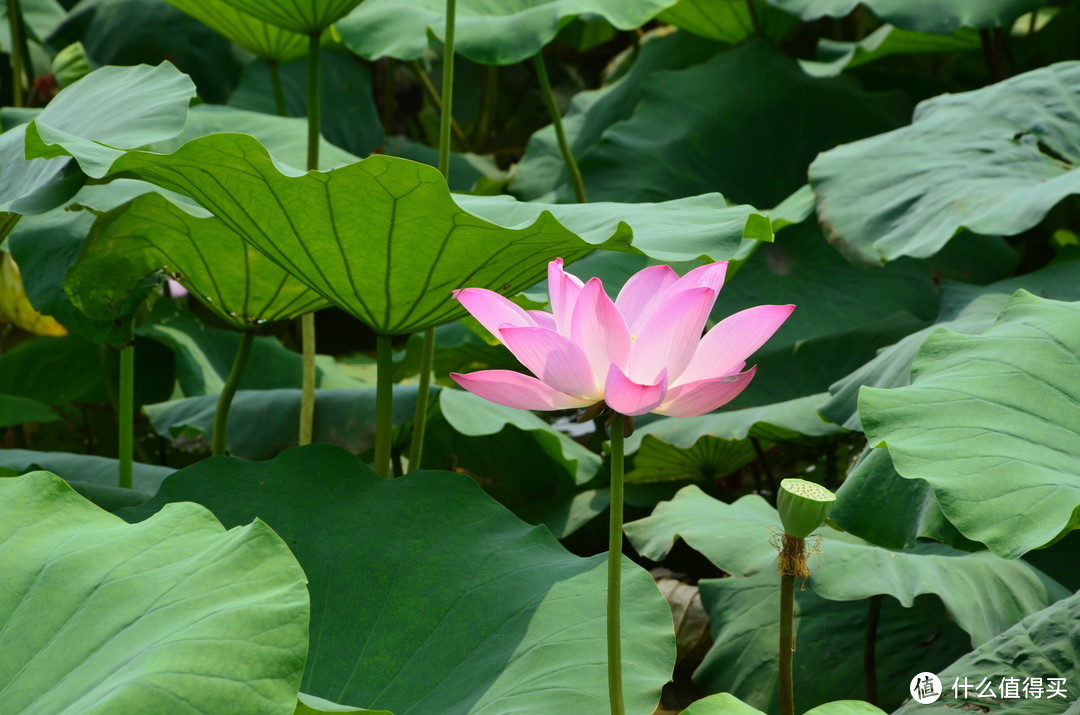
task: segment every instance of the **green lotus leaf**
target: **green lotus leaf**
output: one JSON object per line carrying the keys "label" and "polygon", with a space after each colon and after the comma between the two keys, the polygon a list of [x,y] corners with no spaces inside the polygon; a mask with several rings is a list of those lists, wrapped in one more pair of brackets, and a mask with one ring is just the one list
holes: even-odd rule
{"label": "green lotus leaf", "polygon": [[819,200],[818,215],[837,247],[864,262],[878,263],[904,256],[933,256],[961,229],[989,236],[1018,234],[1037,225],[1051,208],[1068,196],[1080,193],[1080,155],[1074,138],[1080,127],[1080,62],[1064,62],[1020,75],[978,90],[936,97],[918,104],[912,125],[833,149],[821,155],[810,167],[810,181]]}
{"label": "green lotus leaf", "polygon": [[[933,594],[940,598],[958,625],[969,633],[973,646],[983,642],[1068,593],[1063,587],[1025,562],[1001,558],[988,551],[966,553],[941,544],[926,543],[904,551],[885,550],[846,533],[822,526],[821,541],[809,563],[812,574],[807,583],[820,597],[838,601],[857,600],[880,594],[890,595],[909,608],[918,595]],[[774,577],[778,594],[779,580],[775,573],[778,551],[770,542],[774,532],[781,529],[777,511],[758,495],[748,495],[729,505],[710,497],[694,485],[682,488],[672,501],[660,504],[651,516],[626,524],[625,531],[642,556],[660,561],[680,538],[723,570],[739,578],[767,571]]]}
{"label": "green lotus leaf", "polygon": [[866,388],[860,393],[859,412],[871,446],[887,445],[899,475],[926,481],[933,489],[943,513],[965,537],[985,544],[996,553],[1011,558],[1052,543],[1080,525],[1080,486],[1073,477],[1080,450],[1080,388],[1065,367],[1080,361],[1080,305],[1039,298],[1019,290],[1005,307],[994,325],[976,337],[939,330],[924,341],[912,368],[912,385],[892,390]]}
{"label": "green lotus leaf", "polygon": [[139,525],[128,524],[88,503],[54,474],[35,472],[21,477],[1,479],[0,566],[4,587],[0,597],[0,685],[6,710],[17,712],[250,712],[291,714],[307,651],[309,604],[304,573],[281,539],[259,520],[225,531],[211,513],[195,504],[173,504]]}
{"label": "green lotus leaf", "polygon": [[[477,63],[495,65],[515,64],[534,55],[553,39],[561,27],[582,15],[602,17],[618,29],[629,30],[642,26],[676,0],[501,0],[497,4],[478,0],[460,0],[456,5],[455,52]],[[442,0],[415,0],[406,4],[391,0],[366,0],[336,25],[335,29],[350,49],[369,60],[387,56],[405,60],[417,60],[428,51],[430,35],[442,41],[445,34],[446,3]],[[257,3],[261,0],[242,0],[246,3]],[[240,0],[226,0],[238,4]]]}
{"label": "green lotus leaf", "polygon": [[[467,475],[420,470],[394,480],[382,480],[357,458],[333,446],[315,445],[287,451],[268,463],[216,457],[180,471],[164,484],[153,502],[124,513],[125,518],[142,519],[169,502],[193,500],[210,508],[226,524],[247,522],[257,514],[289,543],[309,578],[312,597],[311,647],[301,691],[344,704],[396,712],[440,713],[527,712],[535,715],[602,712],[608,708],[604,614],[606,555],[581,558],[566,551],[545,529],[526,525],[481,491]],[[623,569],[623,647],[637,655],[623,664],[627,712],[652,712],[674,664],[675,646],[670,609],[647,572],[625,559]]]}
{"label": "green lotus leaf", "polygon": [[304,35],[318,34],[354,9],[363,0],[302,0],[298,3],[294,0],[219,0],[235,9],[292,32]]}
{"label": "green lotus leaf", "polygon": [[808,22],[824,17],[846,17],[862,3],[878,17],[903,29],[931,33],[950,33],[961,27],[985,28],[1009,27],[1016,18],[1045,4],[1044,0],[980,0],[974,3],[967,0],[764,0],[770,4],[793,14]]}
{"label": "green lotus leaf", "polygon": [[308,42],[304,36],[263,21],[248,13],[242,12],[223,0],[167,0],[170,4],[190,15],[261,59],[283,64],[298,59],[306,54]]}

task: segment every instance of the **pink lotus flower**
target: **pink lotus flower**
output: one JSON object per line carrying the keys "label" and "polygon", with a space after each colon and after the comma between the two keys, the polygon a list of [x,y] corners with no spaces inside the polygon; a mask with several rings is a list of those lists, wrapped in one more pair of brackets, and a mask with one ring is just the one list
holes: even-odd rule
{"label": "pink lotus flower", "polygon": [[450,375],[461,387],[493,402],[522,409],[553,410],[589,406],[603,400],[613,411],[630,416],[653,412],[670,416],[696,416],[711,411],[735,398],[752,380],[757,367],[742,372],[746,361],[779,327],[793,311],[794,305],[763,305],[741,311],[718,323],[702,338],[702,332],[724,280],[727,262],[696,267],[681,278],[667,265],[653,266],[638,272],[627,281],[614,302],[607,296],[598,277],[584,282],[563,270],[563,259],[555,259],[548,267],[551,312],[524,310],[496,292],[476,287],[453,292],[462,305],[512,352],[536,377],[508,370],[492,370]]}

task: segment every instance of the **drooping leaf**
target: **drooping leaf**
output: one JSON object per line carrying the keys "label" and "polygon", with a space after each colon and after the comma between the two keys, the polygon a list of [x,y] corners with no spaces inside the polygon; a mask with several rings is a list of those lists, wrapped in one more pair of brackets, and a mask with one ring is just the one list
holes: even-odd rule
{"label": "drooping leaf", "polygon": [[943,512],[965,537],[983,543],[1000,555],[1013,558],[1050,543],[1080,525],[1080,486],[1073,477],[1080,449],[1080,388],[1068,377],[1080,360],[1080,305],[1038,298],[1021,290],[1006,305],[994,326],[975,337],[939,330],[924,341],[912,368],[912,385],[892,390],[868,388],[861,391],[859,412],[871,446],[887,445],[899,475],[927,481],[933,489]]}
{"label": "drooping leaf", "polygon": [[[468,477],[444,472],[415,472],[395,480],[382,480],[353,456],[331,446],[317,445],[288,451],[269,463],[215,458],[184,470],[166,482],[155,501],[125,513],[125,518],[143,518],[169,501],[194,500],[207,506],[227,524],[247,522],[256,515],[272,526],[293,549],[309,577],[313,601],[310,656],[301,690],[342,703],[397,712],[467,713],[516,711],[540,714],[601,711],[608,708],[604,627],[604,555],[584,559],[567,553],[544,529],[528,527],[486,495]],[[628,712],[652,712],[676,656],[670,611],[648,573],[624,561],[623,645],[638,655],[623,664]]]}
{"label": "drooping leaf", "polygon": [[808,22],[824,17],[844,17],[851,13],[857,5],[863,4],[881,19],[907,30],[934,33],[951,33],[959,27],[987,28],[1008,27],[1018,17],[1045,4],[1044,0],[981,0],[975,4],[964,0],[945,0],[941,2],[930,0],[812,0],[765,0],[771,4],[795,15]]}
{"label": "drooping leaf", "polygon": [[753,0],[752,5],[744,0],[680,0],[676,4],[663,11],[657,19],[711,40],[735,44],[758,34],[755,23],[761,27],[764,36],[773,42],[780,42],[799,22],[796,18],[769,5],[763,0]]}
{"label": "drooping leaf", "polygon": [[52,317],[41,313],[35,309],[29,300],[17,265],[9,253],[0,253],[0,323],[10,323],[22,330],[38,335],[62,336],[67,334],[67,329]]}
{"label": "drooping leaf", "polygon": [[940,96],[920,103],[910,126],[834,149],[821,155],[810,168],[810,181],[819,200],[818,213],[837,247],[865,262],[877,263],[903,256],[932,256],[961,229],[990,236],[1018,234],[1038,224],[1050,209],[1067,196],[1080,193],[1080,151],[1074,139],[1080,125],[1080,62],[1064,62],[1017,76],[975,91]]}
{"label": "drooping leaf", "polygon": [[[957,624],[970,634],[973,645],[982,643],[1028,615],[1065,596],[1064,588],[1024,562],[1001,558],[988,551],[965,553],[941,544],[920,544],[910,550],[896,551],[881,548],[845,533],[824,526],[820,531],[821,541],[813,558],[808,585],[821,597],[837,601],[859,600],[878,594],[890,595],[909,608],[920,594],[938,595]],[[774,573],[778,550],[771,544],[772,531],[781,528],[777,512],[758,495],[747,495],[730,505],[712,498],[693,485],[681,489],[672,501],[660,504],[650,517],[626,524],[625,531],[642,556],[660,561],[680,538],[723,570],[739,578],[762,572]],[[773,582],[778,594],[779,578]]]}
{"label": "drooping leaf", "polygon": [[[1076,594],[1026,618],[1014,626],[938,672],[944,691],[940,700],[930,705],[910,703],[896,711],[897,715],[913,713],[947,713],[975,709],[994,715],[1052,715],[1077,713],[1077,684],[1080,680],[1080,661],[1076,658],[1080,649],[1080,594]],[[988,680],[993,697],[979,697],[979,686]],[[1001,694],[1006,687],[1014,688],[1015,696]]]}
{"label": "drooping leaf", "polygon": [[[899,94],[869,93],[857,88],[846,78],[813,78],[806,75],[794,60],[762,42],[752,41],[686,69],[651,73],[642,83],[640,98],[629,119],[609,125],[598,142],[576,157],[591,201],[636,202],[660,201],[718,191],[733,202],[762,206],[776,205],[806,183],[808,167],[818,153],[833,146],[899,127],[908,117],[907,101]],[[573,201],[569,185],[561,183],[556,194],[563,201]],[[517,169],[524,179],[525,163]],[[747,95],[746,86],[755,88]]]}
{"label": "drooping leaf", "polygon": [[298,3],[293,0],[220,0],[236,9],[292,32],[304,35],[319,33],[347,14],[363,0],[307,0]]}
{"label": "drooping leaf", "polygon": [[[68,481],[98,486],[116,486],[118,467],[118,460],[99,456],[52,451],[43,451],[16,449],[0,449],[0,466],[13,470],[18,474],[41,470],[46,470]],[[163,480],[174,472],[172,468],[135,462],[133,466],[133,489],[148,497],[155,494]]]}
{"label": "drooping leaf", "polygon": [[84,500],[53,474],[39,472],[0,481],[4,515],[0,522],[0,568],[5,586],[0,597],[0,615],[6,625],[0,635],[0,680],[7,710],[54,712],[132,711],[145,712],[237,710],[284,714],[292,711],[307,649],[308,596],[303,572],[281,539],[260,521],[226,532],[209,511],[194,504],[171,505],[141,524],[129,525]]}
{"label": "drooping leaf", "polygon": [[0,428],[4,428],[29,423],[43,423],[56,421],[60,419],[59,415],[47,404],[30,398],[0,394]]}
{"label": "drooping leaf", "polygon": [[247,243],[220,220],[201,211],[196,216],[153,191],[98,216],[84,245],[79,261],[69,270],[65,287],[75,304],[92,318],[105,319],[116,315],[146,278],[159,273],[174,278],[221,320],[242,331],[267,322],[290,319],[326,307],[330,304]]}
{"label": "drooping leaf", "polygon": [[[576,17],[583,15],[602,17],[618,29],[627,30],[642,26],[675,0],[506,0],[493,4],[479,0],[461,0],[456,7],[455,52],[476,63],[494,65],[514,64],[532,56],[553,40],[560,29]],[[428,49],[430,35],[441,41],[445,34],[445,3],[440,0],[416,0],[405,5],[393,0],[366,0],[334,27],[351,50],[368,59],[388,56],[403,60],[418,60]],[[254,4],[260,0],[243,0]]]}
{"label": "drooping leaf", "polygon": [[800,65],[807,73],[816,76],[836,76],[845,70],[860,66],[891,55],[940,54],[961,52],[980,48],[980,34],[973,29],[963,28],[949,34],[935,34],[905,30],[885,24],[857,42],[846,42],[823,38],[818,41],[817,60],[801,60]]}
{"label": "drooping leaf", "polygon": [[[119,147],[137,147],[174,136],[180,132],[186,120],[188,105],[194,94],[194,86],[189,78],[170,64],[164,63],[156,67],[103,67],[59,93],[36,118],[52,127],[57,136],[79,135],[88,145],[96,141]],[[39,213],[55,207],[72,196],[82,184],[83,179],[70,160],[52,161],[24,159],[25,124],[0,134],[0,173],[5,179],[0,188],[0,212]]]}
{"label": "drooping leaf", "polygon": [[170,4],[180,9],[261,59],[283,64],[304,56],[307,51],[307,39],[301,35],[263,21],[247,13],[242,12],[223,0],[167,0]]}

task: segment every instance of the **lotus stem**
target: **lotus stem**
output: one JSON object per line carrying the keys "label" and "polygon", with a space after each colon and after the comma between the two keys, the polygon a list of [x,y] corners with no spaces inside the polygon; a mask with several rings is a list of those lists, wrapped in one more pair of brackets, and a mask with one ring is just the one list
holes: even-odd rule
{"label": "lotus stem", "polygon": [[[424,93],[441,114],[443,104],[438,92],[432,83],[428,75],[418,61],[411,61],[410,66],[419,81]],[[451,130],[453,134],[458,140],[461,148],[466,151],[469,151],[471,146],[467,136],[457,122],[451,116]]]}
{"label": "lotus stem", "polygon": [[538,52],[534,57],[538,80],[543,98],[551,117],[557,141],[565,163],[578,203],[587,203],[587,198],[583,179],[566,137],[560,112],[553,93],[542,52]]}
{"label": "lotus stem", "polygon": [[226,455],[228,416],[233,399],[238,388],[250,356],[255,334],[253,328],[243,332],[231,369],[219,397],[215,412],[212,439],[212,454],[217,456]]}
{"label": "lotus stem", "polygon": [[134,343],[125,346],[120,350],[118,400],[118,453],[119,469],[118,482],[119,488],[133,488],[133,449],[134,393]]}
{"label": "lotus stem", "polygon": [[876,665],[876,643],[877,629],[879,621],[883,595],[879,594],[868,598],[868,609],[866,629],[864,639],[864,654],[863,663],[865,694],[866,701],[876,706],[878,702],[878,695]]}
{"label": "lotus stem", "polygon": [[456,0],[446,0],[444,48],[443,55],[443,66],[440,117],[439,152],[439,169],[445,179],[449,182],[450,164],[450,139],[452,115],[454,68],[454,55],[456,15]]}
{"label": "lotus stem", "polygon": [[7,0],[7,4],[11,42],[10,62],[12,75],[13,99],[14,106],[19,107],[25,106],[24,82],[24,69],[28,77],[32,73],[29,54],[23,22],[23,18],[19,0]]}
{"label": "lotus stem", "polygon": [[276,111],[278,115],[283,117],[288,116],[287,107],[278,63],[274,60],[267,60],[271,84],[274,96]]}
{"label": "lotus stem", "polygon": [[607,608],[607,634],[608,678],[610,709],[611,715],[623,715],[625,711],[622,684],[621,649],[621,623],[620,619],[621,597],[621,569],[622,547],[624,467],[624,420],[622,415],[614,414],[611,423],[611,468]]}
{"label": "lotus stem", "polygon": [[435,341],[435,331],[433,327],[424,331],[422,347],[419,380],[413,423],[413,428],[408,461],[410,471],[420,469],[426,429],[427,415],[432,370],[434,361]]}
{"label": "lotus stem", "polygon": [[[302,385],[299,426],[298,444],[302,446],[312,443],[315,400],[316,369],[315,362],[315,324],[313,312],[301,316],[302,350]],[[320,122],[319,69],[319,52],[321,31],[312,33],[309,37],[306,88],[306,108],[308,123],[307,171],[318,170],[319,156]]]}
{"label": "lotus stem", "polygon": [[[793,679],[792,674],[794,645],[793,641],[794,631],[794,591],[795,575],[781,572],[780,614],[779,665],[780,709],[781,715],[794,715]],[[784,539],[788,538],[785,534]]]}
{"label": "lotus stem", "polygon": [[393,423],[393,398],[392,394],[393,384],[392,344],[390,335],[376,334],[376,360],[377,372],[376,395],[376,423],[373,467],[377,474],[386,479],[391,478],[391,442]]}

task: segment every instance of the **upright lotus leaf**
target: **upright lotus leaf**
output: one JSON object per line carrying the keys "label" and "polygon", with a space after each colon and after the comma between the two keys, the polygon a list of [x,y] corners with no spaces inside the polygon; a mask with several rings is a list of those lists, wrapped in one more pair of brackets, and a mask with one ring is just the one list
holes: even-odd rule
{"label": "upright lotus leaf", "polygon": [[[392,157],[375,156],[329,172],[300,173],[276,163],[256,140],[240,134],[217,134],[189,142],[170,156],[138,151],[123,153],[101,146],[89,152],[78,142],[55,145],[34,141],[31,151],[49,153],[76,152],[82,168],[93,176],[122,173],[192,197],[257,248],[330,301],[385,335],[415,332],[460,317],[464,311],[451,295],[454,288],[485,287],[504,293],[515,293],[543,279],[548,261],[560,256],[569,263],[599,247],[625,250],[633,231],[617,212],[607,211],[605,232],[596,229],[604,220],[594,212],[583,222],[594,237],[610,233],[604,241],[584,241],[544,210],[528,226],[509,228],[473,215],[454,202],[440,173],[432,167]],[[679,228],[688,220],[677,205],[648,220],[652,230]],[[755,220],[746,208],[752,231],[768,232],[768,220]],[[745,230],[746,220],[721,224]],[[34,131],[35,139],[45,140],[45,132]],[[719,240],[726,240],[724,232],[715,232]]]}
{"label": "upright lotus leaf", "polygon": [[[301,691],[344,704],[403,713],[478,713],[527,712],[535,715],[606,712],[607,700],[604,618],[605,554],[583,559],[566,551],[545,529],[527,526],[485,494],[468,476],[445,472],[413,472],[399,479],[382,480],[357,458],[333,446],[315,445],[287,451],[269,463],[213,457],[169,478],[153,502],[125,513],[125,518],[141,519],[168,502],[193,500],[209,507],[225,524],[244,523],[259,515],[289,543],[309,578],[312,598],[311,645]],[[649,574],[627,560],[624,564],[624,651],[635,655],[624,664],[627,712],[652,712],[674,663],[675,647],[670,610]]]}
{"label": "upright lotus leaf", "polygon": [[970,27],[984,29],[1010,26],[1015,19],[1046,4],[1046,0],[980,0],[976,2],[964,0],[764,0],[770,4],[798,16],[804,21],[812,21],[824,17],[846,17],[861,3],[883,20],[906,30],[934,33],[950,33],[961,27]]}
{"label": "upright lotus leaf", "polygon": [[0,593],[0,686],[6,711],[17,712],[233,712],[292,713],[306,654],[309,606],[304,573],[282,540],[260,521],[226,531],[207,509],[194,504],[173,504],[139,525],[130,525],[85,501],[59,478],[44,471],[0,481],[3,511],[0,521],[0,570],[5,588]]}
{"label": "upright lotus leaf", "polygon": [[818,213],[835,245],[864,262],[878,263],[905,256],[927,257],[939,251],[956,233],[964,229],[978,234],[1011,236],[1036,226],[1049,210],[1069,195],[1080,193],[1080,145],[1075,138],[1080,130],[1080,60],[1044,67],[974,91],[939,96],[918,104],[912,125],[833,149],[821,155],[810,167],[810,181],[819,200]]}
{"label": "upright lotus leaf", "polygon": [[220,0],[237,10],[289,31],[303,35],[318,34],[354,9],[363,0],[275,0]]}
{"label": "upright lotus leaf", "polygon": [[[707,579],[699,582],[703,604],[710,616],[714,645],[694,674],[694,683],[704,692],[727,691],[766,713],[778,713],[779,578],[773,569],[744,578]],[[861,676],[867,603],[825,600],[810,587],[796,592],[798,606],[793,675],[797,711],[841,698],[854,698],[866,695]],[[880,705],[892,709],[908,696],[907,683],[920,670],[941,668],[971,648],[970,642],[933,596],[919,596],[908,609],[889,596],[882,599],[876,637],[876,671],[881,688]]]}
{"label": "upright lotus leaf", "polygon": [[[872,93],[861,90],[846,78],[815,78],[807,76],[795,61],[762,41],[751,41],[699,64],[682,69],[653,72],[641,83],[641,93],[629,118],[609,125],[596,144],[576,157],[591,201],[660,201],[717,191],[734,202],[762,206],[776,205],[806,183],[806,170],[817,154],[836,145],[897,128],[907,121],[909,110],[906,99],[898,93]],[[566,184],[557,188],[559,199],[572,199]],[[523,177],[527,166],[518,167]]]}
{"label": "upright lotus leaf", "polygon": [[[965,710],[979,711],[993,715],[1072,715],[1077,712],[1077,696],[1080,677],[1080,594],[1075,594],[1027,618],[937,673],[943,685],[943,695],[935,704],[923,705],[912,702],[896,711],[896,715],[935,713],[954,713]],[[994,696],[979,696],[978,688],[985,680],[990,682]],[[1015,688],[1016,696],[998,694],[1006,687]]]}
{"label": "upright lotus leaf", "polygon": [[[51,128],[53,137],[83,137],[83,146],[92,147],[95,141],[119,147],[137,147],[174,136],[180,132],[187,118],[188,106],[196,91],[191,80],[167,62],[157,66],[103,67],[60,92],[37,117]],[[26,125],[21,125],[0,134],[0,174],[5,178],[0,187],[0,212],[39,213],[52,209],[71,197],[82,184],[83,179],[70,160],[48,162],[40,158],[27,161],[24,152]]]}
{"label": "upright lotus leaf", "polygon": [[818,407],[822,417],[853,430],[863,430],[858,413],[858,394],[863,386],[887,388],[902,387],[910,384],[911,366],[919,349],[929,335],[940,327],[966,334],[979,334],[992,325],[1014,291],[1021,289],[1056,300],[1080,300],[1080,251],[1066,251],[1062,259],[1036,271],[983,286],[974,286],[948,281],[942,284],[938,319],[934,324],[912,333],[895,344],[883,349],[868,362],[829,387],[830,398]]}
{"label": "upright lotus leaf", "polygon": [[88,237],[79,260],[69,271],[65,288],[75,304],[92,317],[107,318],[117,313],[129,297],[148,276],[160,273],[174,278],[219,318],[241,331],[269,321],[290,319],[330,305],[320,296],[254,249],[220,220],[202,211],[196,216],[153,191],[98,216]]}
{"label": "upright lotus leaf", "polygon": [[[821,542],[812,560],[808,586],[825,599],[841,601],[864,599],[877,594],[890,595],[909,608],[917,596],[929,593],[938,596],[958,625],[970,635],[973,646],[982,643],[1032,613],[1067,595],[1064,588],[1025,562],[1001,558],[989,552],[966,553],[941,544],[920,544],[906,551],[887,550],[826,526],[820,529]],[[770,542],[773,531],[781,528],[777,512],[758,495],[747,495],[730,505],[710,497],[694,485],[683,488],[672,501],[660,504],[651,516],[628,524],[625,530],[635,548],[645,557],[661,561],[680,538],[733,577],[745,577],[764,571],[771,571],[777,594],[781,586],[775,573],[778,551]]]}
{"label": "upright lotus leaf", "polygon": [[[621,31],[635,29],[645,24],[676,0],[502,0],[495,4],[482,0],[461,0],[456,5],[455,52],[476,63],[492,65],[514,64],[533,56],[554,39],[560,28],[581,15],[602,17]],[[441,41],[445,34],[446,3],[442,0],[418,0],[405,4],[392,0],[366,0],[334,27],[349,48],[368,60],[388,56],[403,60],[417,60],[428,51],[430,35]],[[244,0],[256,4],[262,0]],[[237,4],[240,0],[225,0]]]}
{"label": "upright lotus leaf", "polygon": [[266,22],[252,15],[237,9],[224,0],[168,0],[170,4],[190,15],[261,59],[283,64],[303,57],[307,51],[307,39],[301,35]]}
{"label": "upright lotus leaf", "polygon": [[1071,377],[1080,355],[1080,305],[1039,298],[1019,290],[1004,308],[995,325],[976,337],[939,330],[925,340],[913,365],[911,386],[890,390],[871,388],[862,390],[858,407],[871,446],[887,445],[899,475],[928,482],[933,489],[943,513],[965,537],[985,544],[999,555],[1014,559],[1033,549],[1050,544],[1080,525],[1080,485],[1074,477],[1080,453],[1080,385]]}

